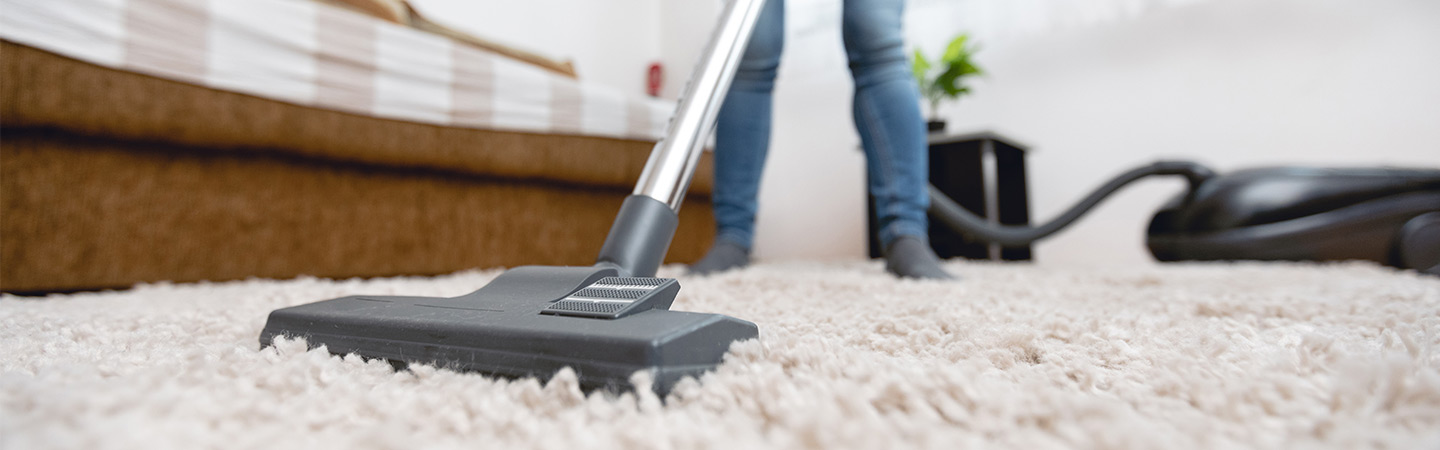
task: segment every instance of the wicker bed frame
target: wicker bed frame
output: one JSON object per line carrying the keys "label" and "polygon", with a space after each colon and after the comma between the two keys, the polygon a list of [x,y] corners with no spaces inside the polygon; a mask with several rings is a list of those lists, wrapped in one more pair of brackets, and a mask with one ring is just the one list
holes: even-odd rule
{"label": "wicker bed frame", "polygon": [[[0,291],[25,292],[125,287],[137,282],[215,280],[306,275],[337,277],[440,274],[469,268],[532,264],[579,265],[591,263],[620,204],[641,169],[653,143],[605,138],[453,128],[375,118],[305,107],[100,67],[5,41],[0,46],[0,214]],[[681,262],[698,258],[713,237],[709,201],[710,172],[708,157],[697,172],[668,260]]]}

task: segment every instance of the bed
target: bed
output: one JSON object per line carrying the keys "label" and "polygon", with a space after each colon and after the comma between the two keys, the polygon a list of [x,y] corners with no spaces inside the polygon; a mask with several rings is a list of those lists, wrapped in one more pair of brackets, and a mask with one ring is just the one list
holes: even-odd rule
{"label": "bed", "polygon": [[[429,275],[477,267],[591,263],[619,205],[639,173],[673,106],[671,102],[630,96],[455,39],[320,3],[277,0],[74,0],[60,1],[4,0],[0,24],[0,278],[0,291],[39,292],[121,287],[143,282],[270,278]],[[697,172],[668,261],[697,259],[711,238],[708,156]]]}

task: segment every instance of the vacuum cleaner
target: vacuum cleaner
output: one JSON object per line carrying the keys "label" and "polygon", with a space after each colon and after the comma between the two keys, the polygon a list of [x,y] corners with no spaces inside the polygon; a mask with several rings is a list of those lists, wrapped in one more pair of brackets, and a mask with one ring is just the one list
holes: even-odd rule
{"label": "vacuum cleaner", "polygon": [[[415,363],[514,377],[548,377],[564,367],[573,368],[584,388],[630,389],[634,372],[650,371],[653,391],[663,396],[683,377],[697,377],[717,366],[733,342],[758,338],[754,323],[722,315],[669,310],[680,288],[677,280],[654,277],[676,229],[681,203],[764,0],[732,0],[726,8],[661,140],[652,152],[632,195],[625,199],[593,267],[520,267],[507,271],[477,291],[457,297],[350,296],[272,311],[258,340],[266,347],[278,336],[303,337],[311,348],[325,347],[332,354],[387,360],[398,366]],[[1037,227],[995,226],[969,212],[931,186],[931,216],[974,239],[1016,246],[1042,239],[1067,226],[1112,193],[1135,180],[1154,175],[1184,176],[1190,188],[1164,207],[1151,222],[1148,243],[1157,259],[1370,259],[1438,274],[1440,259],[1440,170],[1336,170],[1287,168],[1241,171],[1225,176],[1190,162],[1160,162],[1120,174],[1053,221]]]}
{"label": "vacuum cleaner", "polygon": [[1050,236],[1066,227],[1123,186],[1149,176],[1182,176],[1189,188],[1168,202],[1154,215],[1148,227],[1146,245],[1154,257],[1161,261],[1210,260],[1290,260],[1295,261],[1366,260],[1440,276],[1440,169],[1275,167],[1240,170],[1223,176],[1193,161],[1162,161],[1128,171],[1113,178],[1053,220],[1037,227],[995,225],[963,208],[932,185],[930,215],[943,224],[976,241],[1019,247]]}
{"label": "vacuum cleaner", "polygon": [[262,346],[271,345],[277,336],[303,337],[310,348],[324,347],[332,354],[387,360],[397,366],[418,363],[505,376],[547,378],[566,366],[574,369],[584,389],[631,389],[631,378],[638,370],[651,372],[651,389],[663,397],[682,377],[697,377],[718,365],[733,342],[758,338],[758,327],[750,322],[722,315],[675,311],[669,309],[680,288],[676,280],[654,277],[674,235],[683,198],[762,7],[764,0],[732,0],[727,6],[672,116],[663,139],[655,146],[633,192],[624,200],[593,267],[519,267],[505,272],[477,291],[454,298],[386,296],[351,296],[275,310],[270,315],[259,339]]}

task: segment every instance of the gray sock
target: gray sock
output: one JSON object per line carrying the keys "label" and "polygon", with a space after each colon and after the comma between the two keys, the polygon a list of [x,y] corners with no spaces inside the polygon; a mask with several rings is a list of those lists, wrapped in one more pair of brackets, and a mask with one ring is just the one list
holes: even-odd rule
{"label": "gray sock", "polygon": [[943,270],[940,266],[940,261],[931,248],[921,239],[911,236],[901,236],[890,243],[885,251],[886,265],[886,270],[899,277],[906,278],[933,279],[947,280],[956,278]]}
{"label": "gray sock", "polygon": [[705,275],[744,267],[749,264],[749,249],[727,240],[717,239],[705,256],[690,266],[687,271],[687,275]]}

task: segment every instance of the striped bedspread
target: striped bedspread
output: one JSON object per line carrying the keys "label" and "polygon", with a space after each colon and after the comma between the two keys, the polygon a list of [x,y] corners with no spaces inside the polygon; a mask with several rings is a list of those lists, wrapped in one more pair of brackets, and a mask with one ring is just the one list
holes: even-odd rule
{"label": "striped bedspread", "polygon": [[307,106],[438,125],[556,134],[573,134],[645,140],[660,139],[674,103],[623,94],[614,89],[566,78],[518,61],[444,38],[334,7],[306,1],[266,0],[0,0],[0,38],[103,66]]}

